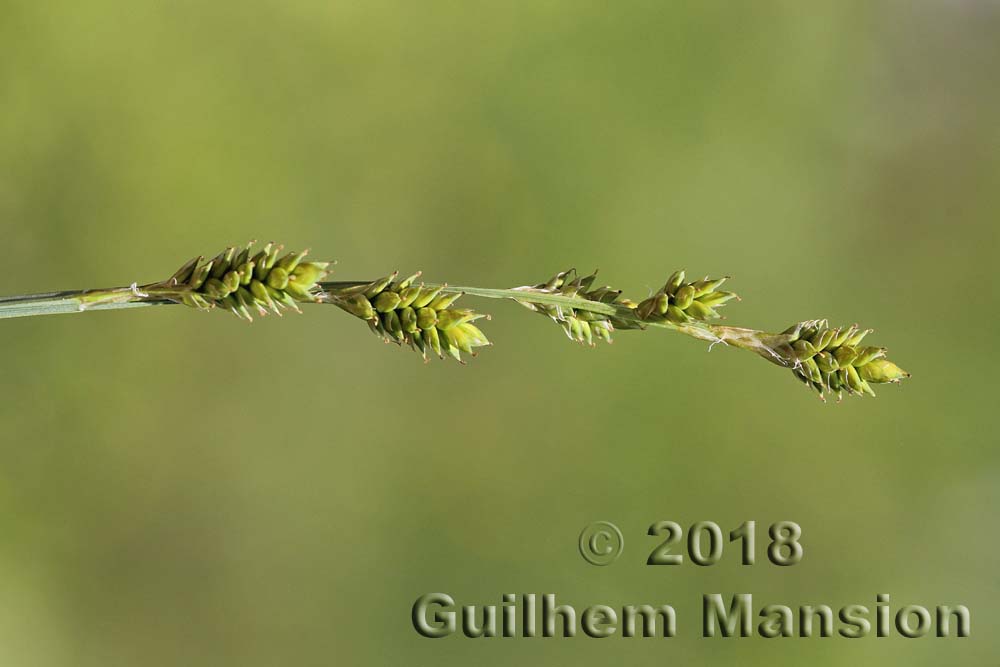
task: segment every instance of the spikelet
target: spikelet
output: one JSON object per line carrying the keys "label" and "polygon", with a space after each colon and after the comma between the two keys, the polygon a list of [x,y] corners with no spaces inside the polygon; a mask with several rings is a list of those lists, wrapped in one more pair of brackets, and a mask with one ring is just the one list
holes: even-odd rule
{"label": "spikelet", "polygon": [[406,343],[426,360],[429,352],[443,358],[447,355],[462,363],[461,352],[476,356],[476,348],[492,344],[474,322],[486,316],[473,311],[452,307],[463,294],[444,291],[444,286],[428,286],[414,284],[421,274],[415,274],[401,281],[396,281],[397,272],[369,283],[327,292],[323,299],[338,306],[347,312],[367,322],[373,332],[387,342]]}
{"label": "spikelet", "polygon": [[[610,343],[615,326],[613,317],[605,314],[587,310],[533,302],[527,300],[517,300],[528,309],[548,317],[561,326],[568,338],[573,341],[592,346],[597,339]],[[621,300],[621,291],[605,286],[591,289],[597,275],[596,271],[586,276],[579,276],[574,268],[556,274],[547,281],[533,286],[518,288],[520,292],[543,294],[553,294],[573,298],[584,299],[595,303],[629,305],[627,301]]]}
{"label": "spikelet", "polygon": [[872,330],[862,330],[856,325],[839,328],[830,328],[827,320],[814,320],[796,324],[785,331],[790,348],[785,354],[795,376],[816,391],[823,399],[828,392],[837,395],[839,400],[846,394],[876,396],[871,384],[896,383],[911,376],[886,358],[886,348],[862,346],[862,341]]}
{"label": "spikelet", "polygon": [[279,257],[284,246],[268,243],[257,254],[252,253],[254,241],[241,250],[229,247],[207,263],[203,257],[194,258],[185,264],[167,280],[142,287],[142,291],[152,297],[166,299],[202,310],[222,307],[247,321],[252,321],[251,311],[263,316],[270,312],[280,315],[282,310],[290,309],[299,312],[298,302],[317,302],[321,293],[318,283],[328,275],[329,262],[311,262],[303,261],[308,251],[291,252]]}
{"label": "spikelet", "polygon": [[685,282],[685,271],[674,272],[661,290],[637,304],[621,297],[621,291],[607,286],[590,289],[596,278],[596,272],[584,277],[577,276],[574,268],[558,273],[546,282],[529,287],[518,288],[519,291],[558,295],[630,308],[635,317],[627,318],[590,311],[583,308],[572,308],[521,301],[522,305],[549,317],[560,324],[571,340],[592,345],[597,337],[611,343],[611,333],[616,329],[634,329],[643,328],[642,322],[670,322],[680,325],[693,320],[704,321],[720,317],[715,309],[738,295],[717,289],[726,279],[705,279],[694,282]]}
{"label": "spikelet", "polygon": [[706,278],[693,282],[685,282],[685,272],[681,270],[673,273],[661,289],[640,303],[636,309],[637,316],[644,321],[655,322],[669,321],[680,325],[692,320],[705,321],[721,318],[716,309],[730,300],[740,298],[734,293],[717,289],[728,279],[726,277],[715,279]]}

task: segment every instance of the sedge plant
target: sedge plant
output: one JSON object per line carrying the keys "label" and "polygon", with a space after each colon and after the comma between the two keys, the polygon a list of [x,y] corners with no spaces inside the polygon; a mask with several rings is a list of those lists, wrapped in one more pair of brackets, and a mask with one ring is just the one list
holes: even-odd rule
{"label": "sedge plant", "polygon": [[225,310],[248,322],[255,316],[301,311],[300,304],[331,304],[362,321],[382,340],[412,347],[423,357],[450,357],[464,364],[463,355],[475,356],[478,348],[492,345],[480,327],[485,315],[457,304],[462,296],[512,300],[557,324],[571,341],[592,346],[601,341],[611,343],[614,331],[667,329],[704,341],[750,351],[791,373],[825,400],[827,395],[875,395],[873,385],[899,382],[910,375],[886,358],[886,349],[863,344],[871,330],[856,326],[831,327],[826,320],[802,321],[777,334],[719,324],[719,310],[738,295],[720,288],[728,278],[688,280],[683,270],[673,273],[659,290],[639,302],[623,297],[621,290],[596,285],[597,273],[582,276],[570,268],[538,284],[504,289],[454,286],[422,281],[419,273],[400,279],[397,273],[366,281],[328,281],[331,263],[306,260],[307,251],[283,253],[282,246],[270,243],[255,251],[253,242],[242,248],[230,247],[211,259],[196,256],[167,279],[149,284],[107,289],[81,290],[0,298],[0,318],[178,304],[202,311]]}

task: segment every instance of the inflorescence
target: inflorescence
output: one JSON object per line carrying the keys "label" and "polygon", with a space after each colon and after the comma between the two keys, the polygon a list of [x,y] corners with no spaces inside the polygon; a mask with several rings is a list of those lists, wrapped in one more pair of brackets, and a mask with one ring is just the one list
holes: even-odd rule
{"label": "inflorescence", "polygon": [[611,343],[613,331],[665,328],[716,344],[720,343],[752,351],[770,362],[786,368],[825,399],[826,395],[874,395],[873,385],[899,382],[910,375],[886,358],[886,349],[861,344],[870,331],[855,326],[831,328],[825,319],[800,322],[778,334],[717,324],[719,309],[738,296],[720,288],[727,278],[687,281],[684,271],[674,272],[659,290],[638,302],[622,297],[622,291],[608,286],[595,287],[597,272],[582,277],[573,269],[560,272],[543,283],[509,289],[463,288],[419,282],[419,273],[397,281],[397,272],[373,281],[327,282],[330,262],[305,261],[307,251],[282,253],[283,247],[270,242],[254,253],[252,242],[240,249],[231,246],[209,261],[200,256],[189,261],[166,280],[141,286],[6,298],[6,317],[173,302],[201,310],[226,309],[243,320],[287,310],[299,311],[300,303],[330,303],[366,322],[374,333],[389,343],[408,344],[426,359],[429,354],[451,357],[463,363],[462,353],[474,356],[478,348],[492,344],[476,323],[486,315],[455,305],[462,295],[510,299],[556,322],[571,340],[593,347],[599,339]]}

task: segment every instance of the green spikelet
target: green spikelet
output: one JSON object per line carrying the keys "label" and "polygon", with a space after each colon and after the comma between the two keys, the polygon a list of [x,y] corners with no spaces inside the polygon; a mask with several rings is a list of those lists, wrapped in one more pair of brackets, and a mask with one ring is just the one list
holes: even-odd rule
{"label": "green spikelet", "polygon": [[717,289],[728,279],[726,277],[718,279],[705,278],[694,282],[685,282],[685,271],[678,271],[671,275],[661,289],[637,305],[635,312],[641,320],[649,322],[659,322],[668,321],[679,325],[692,320],[703,322],[721,318],[716,309],[730,300],[740,298],[734,293]]}
{"label": "green spikelet", "polygon": [[794,375],[817,392],[823,398],[829,393],[836,394],[840,400],[846,394],[876,396],[871,384],[898,383],[911,375],[885,358],[886,352],[885,348],[862,345],[862,341],[871,330],[860,330],[857,325],[843,328],[830,328],[827,320],[815,320],[800,323],[785,331],[788,343],[783,354]]}
{"label": "green spikelet", "polygon": [[[616,324],[612,316],[581,309],[570,308],[519,300],[522,305],[531,310],[547,317],[559,324],[569,339],[590,346],[594,346],[596,339],[611,343]],[[529,287],[517,288],[523,292],[545,294],[553,294],[590,301],[597,303],[628,305],[627,301],[621,299],[621,291],[607,286],[591,289],[597,275],[596,271],[587,276],[579,276],[574,268],[555,274],[549,281]],[[622,328],[633,328],[621,322]]]}
{"label": "green spikelet", "polygon": [[477,347],[492,345],[481,330],[472,323],[486,316],[469,310],[452,307],[460,297],[460,293],[443,292],[443,287],[416,285],[419,273],[400,281],[396,281],[397,273],[365,284],[331,290],[324,295],[324,299],[368,323],[373,332],[388,342],[407,344],[422,355],[426,361],[429,352],[443,358],[447,355],[462,363],[462,352],[475,356]]}
{"label": "green spikelet", "polygon": [[263,316],[270,312],[280,315],[282,310],[291,309],[298,311],[297,302],[319,302],[321,291],[317,284],[328,275],[328,262],[303,262],[307,251],[289,253],[280,257],[282,246],[270,243],[252,255],[254,241],[241,250],[231,246],[207,263],[200,257],[190,260],[165,281],[144,286],[140,289],[151,297],[166,299],[204,310],[220,307],[230,311],[240,318],[251,322],[253,313]]}

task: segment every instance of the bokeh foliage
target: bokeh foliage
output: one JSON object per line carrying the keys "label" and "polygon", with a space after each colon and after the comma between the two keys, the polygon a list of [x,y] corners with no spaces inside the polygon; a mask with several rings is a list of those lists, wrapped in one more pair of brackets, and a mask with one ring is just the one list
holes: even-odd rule
{"label": "bokeh foliage", "polygon": [[[994,508],[1000,500],[1000,462],[994,434],[997,212],[1000,208],[1000,10],[988,2],[785,3],[399,2],[4,2],[0,10],[0,231],[5,250],[0,289],[5,294],[156,281],[192,254],[256,238],[313,248],[313,257],[337,259],[335,279],[364,279],[421,269],[428,280],[495,286],[528,285],[567,266],[592,269],[628,293],[653,292],[672,269],[725,276],[745,300],[726,309],[733,322],[775,330],[809,317],[871,326],[915,378],[875,399],[825,406],[755,358],[665,333],[619,334],[613,347],[582,348],[514,304],[489,303],[491,347],[470,365],[421,364],[416,354],[380,347],[363,327],[332,307],[253,323],[172,308],[4,321],[0,381],[0,663],[25,665],[328,664],[596,664],[644,662],[847,665],[985,664],[997,654]],[[576,603],[672,602],[679,608],[681,637],[672,641],[428,641],[415,636],[408,611],[417,595],[440,589],[466,602],[497,602],[502,592],[554,592]],[[739,591],[777,602],[873,603],[877,591],[901,602],[962,602],[973,608],[973,638],[960,643],[932,640],[711,641],[697,638],[700,594]],[[799,521],[807,554],[797,567],[647,568],[645,526],[659,521]],[[574,551],[578,530],[595,519],[612,519],[625,530],[626,554],[614,567],[592,568]]]}

